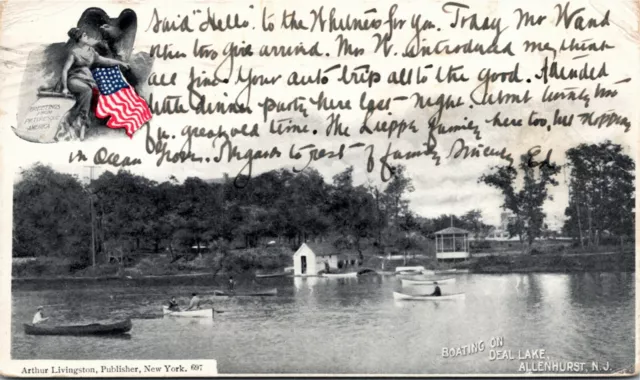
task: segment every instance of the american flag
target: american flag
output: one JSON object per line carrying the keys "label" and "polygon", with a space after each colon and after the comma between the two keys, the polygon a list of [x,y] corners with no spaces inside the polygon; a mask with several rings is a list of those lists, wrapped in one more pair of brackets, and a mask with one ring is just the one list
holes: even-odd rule
{"label": "american flag", "polygon": [[151,113],[147,104],[126,81],[118,67],[103,67],[97,68],[92,71],[93,76],[98,86],[99,95],[95,113],[97,117],[102,118],[110,117],[106,125],[111,128],[125,128],[127,135],[131,138],[136,131],[144,124],[151,119]]}

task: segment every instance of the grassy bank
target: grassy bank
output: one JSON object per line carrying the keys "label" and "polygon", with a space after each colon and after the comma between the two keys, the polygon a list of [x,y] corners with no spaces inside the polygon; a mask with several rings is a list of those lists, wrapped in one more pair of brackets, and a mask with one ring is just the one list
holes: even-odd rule
{"label": "grassy bank", "polygon": [[457,267],[466,268],[475,273],[523,273],[542,272],[553,273],[564,272],[568,273],[577,272],[635,272],[635,256],[632,250],[627,252],[567,254],[526,255],[486,256],[472,259]]}
{"label": "grassy bank", "polygon": [[[250,249],[230,251],[225,257],[207,254],[175,260],[164,254],[153,254],[140,257],[138,261],[130,265],[106,264],[82,268],[60,259],[40,258],[27,262],[13,263],[13,279],[44,278],[77,279],[124,278],[136,278],[158,276],[196,276],[216,273],[221,274],[244,275],[260,271],[277,271],[287,266],[291,266],[291,252],[284,249]],[[587,272],[595,271],[616,272],[635,272],[635,261],[634,250],[622,252],[570,253],[489,255],[482,257],[474,257],[463,262],[453,263],[437,262],[433,257],[416,257],[408,256],[406,262],[402,260],[387,261],[374,256],[366,256],[362,267],[393,272],[397,266],[423,266],[429,269],[447,269],[451,268],[468,269],[472,273],[478,273]]]}
{"label": "grassy bank", "polygon": [[291,254],[288,250],[280,248],[269,248],[267,249],[250,249],[229,251],[226,255],[203,254],[174,258],[166,254],[152,254],[136,255],[137,260],[129,265],[113,264],[101,264],[94,266],[79,266],[61,259],[53,258],[37,258],[31,261],[13,263],[12,272],[13,278],[115,278],[159,276],[179,276],[209,274],[217,273],[240,274],[255,271],[265,271],[276,270],[290,265]]}
{"label": "grassy bank", "polygon": [[[600,271],[607,272],[635,272],[635,256],[633,250],[622,252],[609,252],[584,252],[564,251],[567,253],[523,254],[519,252],[511,254],[488,255],[481,257],[474,257],[462,262],[438,262],[432,258],[419,258],[407,257],[406,264],[403,259],[390,262],[385,262],[384,271],[394,271],[397,266],[423,266],[428,269],[468,269],[470,273],[523,273],[594,272]],[[366,261],[366,265],[378,269],[382,269],[382,259],[372,259]]]}

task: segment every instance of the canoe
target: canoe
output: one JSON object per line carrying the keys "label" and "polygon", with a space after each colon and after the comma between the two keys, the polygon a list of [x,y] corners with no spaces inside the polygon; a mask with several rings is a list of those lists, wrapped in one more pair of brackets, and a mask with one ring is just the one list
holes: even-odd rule
{"label": "canoe", "polygon": [[432,276],[436,274],[435,272],[427,270],[420,272],[401,272],[396,274],[399,278],[414,279],[424,279],[424,275],[428,275]]}
{"label": "canoe", "polygon": [[163,314],[168,316],[181,317],[204,318],[209,317],[213,318],[213,309],[211,308],[204,309],[200,309],[185,311],[171,311],[167,306],[163,306]]}
{"label": "canoe", "polygon": [[465,293],[449,294],[445,294],[440,296],[418,295],[411,295],[395,292],[393,294],[395,300],[409,300],[432,301],[443,301],[450,300],[465,299]]}
{"label": "canoe", "polygon": [[425,270],[424,266],[400,266],[395,268],[395,272],[397,273],[408,272],[415,272],[420,273]]}
{"label": "canoe", "polygon": [[426,285],[434,285],[437,283],[438,285],[443,284],[448,284],[455,283],[456,279],[454,278],[448,278],[444,279],[435,279],[427,280],[405,279],[401,279],[402,284],[403,286]]}
{"label": "canoe", "polygon": [[469,273],[469,269],[447,269],[445,270],[437,270],[436,273],[439,274],[464,274]]}
{"label": "canoe", "polygon": [[81,325],[61,325],[57,326],[42,324],[35,325],[31,324],[23,324],[26,335],[103,335],[124,334],[131,330],[132,324],[130,319],[123,320],[111,323],[97,323]]}
{"label": "canoe", "polygon": [[277,296],[277,288],[273,288],[267,290],[255,292],[245,293],[228,292],[222,291],[215,291],[213,297],[247,297],[252,296],[250,297],[256,296],[260,297],[261,296]]}
{"label": "canoe", "polygon": [[277,273],[261,274],[256,274],[255,277],[258,278],[269,278],[286,277],[290,275],[290,273],[288,272],[281,272]]}
{"label": "canoe", "polygon": [[422,271],[416,270],[407,270],[405,271],[400,271],[396,272],[396,275],[401,276],[415,276],[422,275]]}
{"label": "canoe", "polygon": [[350,272],[348,273],[323,273],[322,275],[323,277],[332,278],[351,278],[359,276],[357,272]]}

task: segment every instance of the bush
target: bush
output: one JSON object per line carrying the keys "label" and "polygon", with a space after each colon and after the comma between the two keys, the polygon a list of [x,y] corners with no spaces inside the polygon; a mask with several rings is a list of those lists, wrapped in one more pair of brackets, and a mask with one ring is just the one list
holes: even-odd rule
{"label": "bush", "polygon": [[139,273],[145,275],[159,275],[165,273],[168,265],[165,263],[163,263],[160,257],[143,257],[132,269],[135,273]]}
{"label": "bush", "polygon": [[118,276],[121,272],[121,266],[117,264],[101,264],[103,265],[91,266],[87,267],[81,270],[74,272],[74,276],[89,277],[109,277]]}
{"label": "bush", "polygon": [[71,274],[72,263],[67,260],[60,258],[56,258],[38,257],[36,260],[28,262],[14,263],[12,266],[12,277],[30,277],[53,276],[62,276]]}

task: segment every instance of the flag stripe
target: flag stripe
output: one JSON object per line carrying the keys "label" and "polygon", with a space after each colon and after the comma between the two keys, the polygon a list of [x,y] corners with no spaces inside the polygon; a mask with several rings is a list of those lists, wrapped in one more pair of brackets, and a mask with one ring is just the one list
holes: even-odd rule
{"label": "flag stripe", "polygon": [[93,75],[98,85],[99,95],[97,106],[95,112],[96,116],[100,118],[109,118],[106,125],[111,128],[124,128],[130,137],[147,122],[151,119],[152,116],[149,108],[144,99],[139,96],[126,80],[118,67],[112,67],[108,68],[98,68],[93,71]]}

